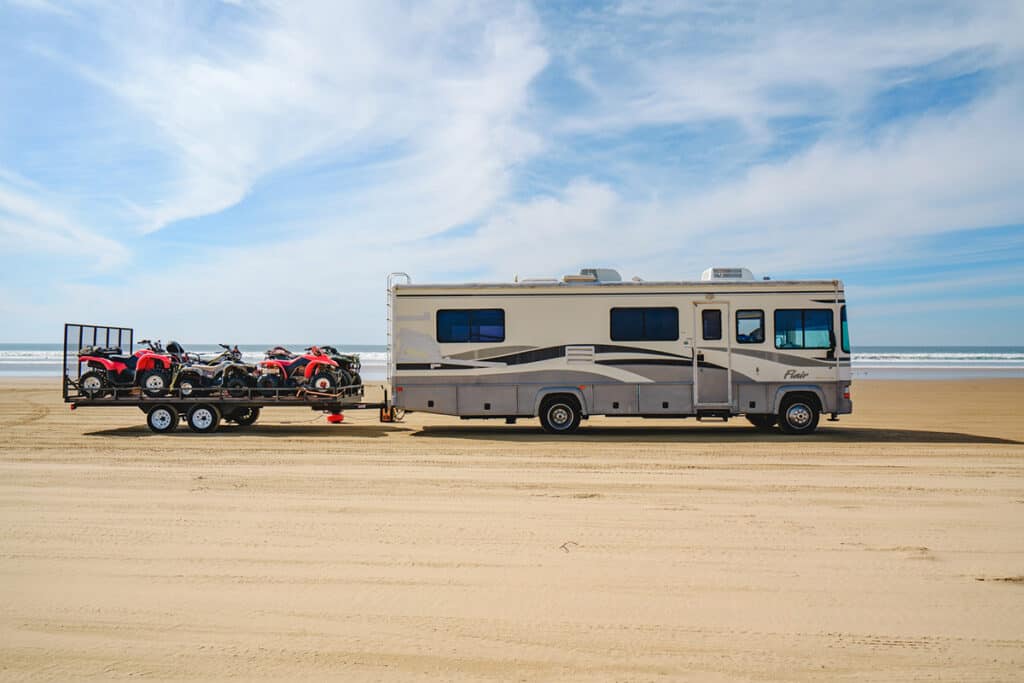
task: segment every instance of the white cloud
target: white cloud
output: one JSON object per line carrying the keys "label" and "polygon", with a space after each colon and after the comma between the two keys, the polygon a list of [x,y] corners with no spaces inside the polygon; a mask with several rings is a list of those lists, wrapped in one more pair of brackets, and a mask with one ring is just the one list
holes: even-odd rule
{"label": "white cloud", "polygon": [[113,56],[107,67],[82,70],[152,122],[163,141],[174,171],[159,203],[138,205],[141,231],[151,232],[180,219],[213,214],[236,204],[262,179],[312,157],[340,161],[379,154],[380,149],[400,149],[391,161],[388,189],[354,200],[371,211],[394,207],[398,189],[404,202],[420,206],[419,224],[391,226],[405,234],[424,234],[474,218],[506,192],[510,167],[539,151],[540,139],[519,124],[529,83],[546,62],[546,52],[538,45],[536,21],[528,7],[451,2],[406,6],[390,3],[322,3],[276,3],[247,14],[244,29],[216,24],[206,31],[192,29],[185,17],[160,15],[151,4],[132,12],[101,12],[100,23]]}
{"label": "white cloud", "polygon": [[58,203],[52,194],[16,175],[0,168],[0,239],[3,243],[4,254],[44,253],[85,256],[89,266],[104,269],[124,262],[128,256],[127,250],[118,242],[84,227],[54,206]]}

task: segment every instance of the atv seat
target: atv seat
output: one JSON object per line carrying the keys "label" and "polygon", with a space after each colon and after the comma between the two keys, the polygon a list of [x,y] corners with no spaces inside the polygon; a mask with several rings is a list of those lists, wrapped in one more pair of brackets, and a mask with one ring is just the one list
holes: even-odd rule
{"label": "atv seat", "polygon": [[109,347],[91,346],[83,346],[78,352],[79,356],[95,355],[97,356],[112,357],[115,355],[123,353],[120,347],[113,346]]}

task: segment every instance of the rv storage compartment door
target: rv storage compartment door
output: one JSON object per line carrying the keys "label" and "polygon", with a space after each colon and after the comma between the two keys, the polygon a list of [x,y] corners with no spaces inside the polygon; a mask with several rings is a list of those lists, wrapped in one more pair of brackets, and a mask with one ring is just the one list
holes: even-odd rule
{"label": "rv storage compartment door", "polygon": [[495,385],[481,384],[479,385],[459,385],[458,390],[458,415],[463,416],[484,416],[488,415],[503,416],[513,416],[517,414],[517,388],[513,385]]}
{"label": "rv storage compartment door", "polygon": [[599,414],[638,414],[637,389],[637,384],[611,384],[607,385],[594,384],[594,413]]}
{"label": "rv storage compartment door", "polygon": [[456,390],[454,386],[430,385],[404,385],[401,392],[395,392],[394,397],[395,405],[406,410],[428,412],[452,415],[456,415]]}
{"label": "rv storage compartment door", "polygon": [[649,385],[643,384],[639,386],[640,414],[645,415],[670,414],[687,414],[692,413],[692,385],[688,383],[684,384],[676,384],[658,383]]}

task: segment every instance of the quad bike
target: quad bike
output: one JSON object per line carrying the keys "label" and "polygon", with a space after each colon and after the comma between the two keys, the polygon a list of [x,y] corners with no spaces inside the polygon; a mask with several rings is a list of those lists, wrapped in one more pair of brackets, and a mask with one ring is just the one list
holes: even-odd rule
{"label": "quad bike", "polygon": [[89,370],[80,376],[79,389],[88,398],[100,398],[117,390],[137,386],[148,396],[157,397],[167,393],[175,360],[164,350],[159,341],[139,340],[146,346],[132,355],[122,355],[120,347],[82,347],[78,353],[78,362],[86,364]]}
{"label": "quad bike", "polygon": [[304,354],[296,355],[281,346],[268,350],[265,354],[267,359],[258,363],[256,386],[262,395],[270,397],[295,394],[300,387],[322,393],[335,393],[343,380],[338,364],[315,346],[306,348]]}
{"label": "quad bike", "polygon": [[238,398],[247,396],[251,387],[255,385],[255,374],[256,366],[242,362],[242,354],[237,347],[219,344],[224,350],[215,356],[204,361],[198,354],[189,354],[173,341],[168,347],[175,345],[188,364],[177,366],[175,375],[172,379],[171,389],[177,389],[183,397],[209,395],[219,388],[224,387],[230,396]]}
{"label": "quad bike", "polygon": [[337,363],[341,372],[343,373],[343,379],[347,379],[342,385],[345,389],[346,395],[363,395],[362,379],[359,373],[361,366],[359,354],[345,354],[338,351],[337,348],[329,345],[321,345],[319,348]]}

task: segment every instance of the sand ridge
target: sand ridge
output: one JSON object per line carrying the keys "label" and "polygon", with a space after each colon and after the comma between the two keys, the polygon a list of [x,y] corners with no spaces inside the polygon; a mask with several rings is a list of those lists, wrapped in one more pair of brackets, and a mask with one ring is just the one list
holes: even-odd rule
{"label": "sand ridge", "polygon": [[381,425],[373,412],[352,412],[344,425],[332,426],[307,409],[269,409],[252,429],[228,428],[212,436],[151,434],[137,409],[67,409],[55,381],[3,380],[0,384],[0,671],[4,677],[58,680],[121,677],[189,679],[735,680],[871,679],[1014,680],[1024,663],[1024,381],[854,383],[855,414],[809,438],[757,433],[742,420],[708,426],[689,421],[594,419],[569,438],[545,435],[532,420],[515,426],[412,414],[404,424]]}

